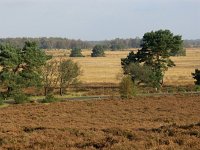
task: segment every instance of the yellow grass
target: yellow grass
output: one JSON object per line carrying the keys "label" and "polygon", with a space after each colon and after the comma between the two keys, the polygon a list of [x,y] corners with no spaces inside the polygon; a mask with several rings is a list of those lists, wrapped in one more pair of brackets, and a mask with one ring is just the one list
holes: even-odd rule
{"label": "yellow grass", "polygon": [[[121,58],[125,58],[130,51],[131,50],[119,51],[116,52],[112,51],[106,51],[106,57],[102,57],[94,58],[90,57],[91,51],[92,50],[83,50],[83,55],[87,56],[86,57],[80,58],[73,58],[71,59],[79,63],[81,67],[83,72],[80,78],[80,80],[84,83],[119,83],[120,80],[116,77],[122,72],[121,65]],[[181,57],[172,57],[172,61],[173,59],[177,67],[171,68],[166,72],[166,74],[164,80],[165,84],[172,85],[170,84],[177,85],[193,84],[193,79],[190,72],[194,72],[195,68],[200,68],[200,49],[187,49],[187,56]],[[69,50],[63,50],[57,51],[53,50],[55,51],[49,51],[48,53],[53,55],[56,56],[64,56],[68,57],[70,52]]]}

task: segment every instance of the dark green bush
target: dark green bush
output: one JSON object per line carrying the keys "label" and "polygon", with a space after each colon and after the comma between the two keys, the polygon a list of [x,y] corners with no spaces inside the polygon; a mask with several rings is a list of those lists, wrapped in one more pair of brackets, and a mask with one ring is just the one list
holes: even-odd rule
{"label": "dark green bush", "polygon": [[56,98],[51,94],[47,95],[42,101],[42,103],[50,103],[58,101],[57,100],[57,98]]}
{"label": "dark green bush", "polygon": [[192,73],[192,75],[195,80],[195,83],[194,81],[195,85],[200,85],[200,70],[199,69],[195,69],[195,71],[196,72]]}
{"label": "dark green bush", "polygon": [[15,93],[13,98],[14,98],[15,103],[18,104],[22,104],[28,102],[29,102],[29,100],[28,96],[22,93]]}

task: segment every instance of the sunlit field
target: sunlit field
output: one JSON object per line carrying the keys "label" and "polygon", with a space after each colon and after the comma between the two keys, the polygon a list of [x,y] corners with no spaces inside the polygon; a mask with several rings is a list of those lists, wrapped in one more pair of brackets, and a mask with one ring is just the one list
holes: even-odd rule
{"label": "sunlit field", "polygon": [[[83,55],[87,57],[79,58],[70,58],[72,59],[77,62],[78,62],[81,67],[82,71],[82,76],[81,74],[80,80],[84,83],[119,83],[120,79],[119,78],[122,73],[121,64],[121,58],[125,58],[127,55],[131,50],[117,51],[106,51],[106,57],[100,57],[94,58],[90,57],[91,50],[83,50]],[[195,68],[200,68],[200,49],[187,49],[187,52],[186,50],[187,55],[186,56],[172,57],[172,61],[173,59],[177,67],[170,68],[166,73],[164,80],[164,84],[167,85],[186,85],[193,84],[193,79],[190,72],[194,72]],[[69,57],[70,51],[71,50],[53,50],[46,53],[51,54],[58,60],[62,57]],[[138,49],[132,49],[135,51]]]}

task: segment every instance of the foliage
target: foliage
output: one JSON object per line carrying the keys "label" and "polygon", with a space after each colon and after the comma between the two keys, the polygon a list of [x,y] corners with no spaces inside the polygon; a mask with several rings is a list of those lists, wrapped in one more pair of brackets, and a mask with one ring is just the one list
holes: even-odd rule
{"label": "foliage", "polygon": [[[9,43],[16,46],[16,47],[23,48],[25,42],[28,41],[37,42],[40,48],[45,49],[70,49],[74,47],[79,47],[83,49],[88,49],[93,47],[98,44],[100,45],[104,45],[104,49],[118,50],[130,48],[139,48],[141,43],[141,39],[137,37],[135,38],[124,39],[118,38],[112,40],[96,41],[87,41],[77,40],[62,38],[57,38],[51,37],[49,38],[43,37],[41,38],[8,38],[0,39],[0,43]],[[198,39],[196,40],[184,40],[184,47],[189,48],[196,48],[200,47],[200,40]]]}
{"label": "foliage", "polygon": [[157,30],[159,31],[145,33],[143,37],[141,47],[142,47],[136,54],[132,52],[128,54],[127,58],[121,60],[121,63],[124,70],[124,73],[127,74],[127,67],[128,67],[130,63],[137,63],[143,65],[149,66],[155,74],[153,77],[156,82],[156,86],[158,82],[161,85],[157,87],[159,87],[162,85],[163,81],[164,74],[168,69],[168,67],[172,67],[176,65],[174,63],[170,58],[170,57],[172,53],[174,54],[182,50],[183,46],[183,42],[181,38],[181,36],[175,35],[175,36],[168,30]]}
{"label": "foliage", "polygon": [[143,84],[157,88],[159,88],[159,83],[157,81],[159,80],[156,78],[160,78],[159,74],[156,72],[152,71],[151,67],[146,65],[141,65],[137,63],[130,63],[132,64],[128,64],[130,65],[126,67],[126,74],[130,75],[132,80],[135,84]]}
{"label": "foliage", "polygon": [[80,74],[81,73],[80,68],[78,64],[69,59],[70,60],[63,61],[61,62],[59,67],[58,70],[59,74],[60,88],[60,95],[62,95],[62,91],[63,89],[65,90],[68,86],[69,88],[69,85],[77,82],[77,78]]}
{"label": "foliage", "polygon": [[16,104],[21,104],[25,103],[29,101],[29,98],[27,97],[28,96],[20,92],[15,92],[13,97]]}
{"label": "foliage", "polygon": [[23,48],[24,49],[19,49],[8,44],[4,45],[0,45],[0,64],[2,68],[0,72],[0,81],[2,88],[7,89],[6,93],[7,97],[11,96],[13,93],[23,91],[20,89],[28,87],[41,87],[42,85],[41,70],[41,66],[43,66],[49,58],[45,53],[44,51],[40,50],[34,42],[26,42]]}
{"label": "foliage", "polygon": [[81,73],[80,67],[79,67],[78,63],[74,63],[73,61],[69,59],[67,60],[62,60],[62,59],[59,61],[50,61],[44,66],[43,71],[43,82],[45,89],[45,95],[49,94],[53,88],[58,87],[60,88],[60,95],[64,94],[63,93],[63,89],[65,91],[71,84],[75,84],[74,85],[78,83],[78,77]]}
{"label": "foliage", "polygon": [[1,95],[0,97],[0,105],[3,105],[4,101],[4,99]]}
{"label": "foliage", "polygon": [[195,87],[195,91],[200,91],[200,85],[196,85]]}
{"label": "foliage", "polygon": [[45,90],[45,96],[50,93],[52,92],[53,88],[58,86],[59,80],[58,76],[59,78],[58,68],[60,63],[57,61],[48,61],[45,65],[42,70],[43,70],[42,74],[43,78],[43,83]]}
{"label": "foliage", "polygon": [[200,85],[200,70],[199,69],[195,69],[195,73],[192,73],[193,78],[196,80],[195,83],[195,85]]}
{"label": "foliage", "polygon": [[84,57],[81,52],[81,48],[75,47],[73,48],[72,49],[70,56],[71,57]]}
{"label": "foliage", "polygon": [[98,45],[94,46],[94,48],[92,50],[91,57],[104,57],[105,56],[104,49],[102,45]]}
{"label": "foliage", "polygon": [[46,95],[46,96],[42,101],[42,103],[47,103],[56,102],[57,101],[57,97],[56,99],[52,94],[50,94]]}
{"label": "foliage", "polygon": [[119,88],[120,86],[120,94],[122,98],[130,98],[136,94],[136,87],[135,87],[133,82],[130,76],[124,76],[121,81],[120,84]]}

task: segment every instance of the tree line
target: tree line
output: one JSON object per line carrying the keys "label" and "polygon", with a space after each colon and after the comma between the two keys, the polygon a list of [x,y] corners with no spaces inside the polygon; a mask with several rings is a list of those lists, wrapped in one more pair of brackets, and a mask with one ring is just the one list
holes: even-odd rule
{"label": "tree line", "polygon": [[[78,40],[63,38],[57,38],[51,37],[49,38],[43,37],[39,38],[1,38],[0,40],[0,44],[7,43],[9,43],[16,47],[23,48],[25,42],[27,41],[36,42],[40,49],[71,49],[75,47],[78,47],[82,49],[91,49],[96,45],[102,45],[104,49],[115,50],[119,50],[131,48],[140,48],[142,40],[140,37],[126,39],[118,38],[112,40],[94,41],[86,41]],[[189,48],[196,47],[200,47],[200,40],[184,40],[183,43],[184,47]]]}

